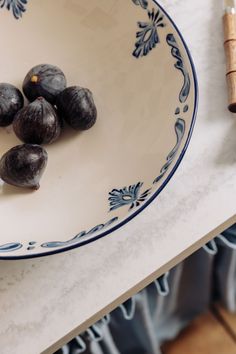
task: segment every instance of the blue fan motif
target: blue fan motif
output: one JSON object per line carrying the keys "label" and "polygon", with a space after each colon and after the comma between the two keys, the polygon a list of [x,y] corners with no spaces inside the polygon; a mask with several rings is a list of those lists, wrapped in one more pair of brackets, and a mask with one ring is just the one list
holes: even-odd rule
{"label": "blue fan motif", "polygon": [[160,11],[159,8],[156,12],[153,8],[151,12],[148,9],[148,16],[150,20],[150,22],[138,22],[138,26],[142,30],[136,33],[137,40],[135,44],[135,49],[133,53],[133,54],[137,59],[141,56],[146,56],[160,41],[159,36],[157,30],[158,27],[164,27],[165,25],[163,22],[163,16]]}
{"label": "blue fan motif", "polygon": [[6,10],[12,11],[13,14],[16,19],[19,19],[26,10],[25,5],[27,5],[28,0],[0,0],[0,6],[1,8],[5,7],[8,9]]}
{"label": "blue fan motif", "polygon": [[151,191],[151,189],[149,189],[142,193],[141,192],[140,190],[143,185],[144,184],[140,182],[136,184],[120,189],[113,189],[109,194],[110,211],[114,210],[127,205],[130,205],[129,211],[135,207],[138,207],[141,203],[145,201]]}
{"label": "blue fan motif", "polygon": [[143,9],[147,9],[148,5],[148,1],[146,0],[131,0],[135,3],[133,4],[140,5]]}

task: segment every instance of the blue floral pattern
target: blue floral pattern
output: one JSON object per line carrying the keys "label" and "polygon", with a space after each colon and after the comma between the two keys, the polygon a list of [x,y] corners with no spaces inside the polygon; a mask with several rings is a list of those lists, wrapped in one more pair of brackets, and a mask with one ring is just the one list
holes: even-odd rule
{"label": "blue floral pattern", "polygon": [[19,19],[26,10],[25,6],[27,5],[28,0],[0,0],[0,6],[1,8],[5,7],[8,9],[6,10],[12,11],[13,14],[16,19]]}
{"label": "blue floral pattern", "polygon": [[140,30],[140,31],[137,32],[136,36],[137,40],[135,44],[135,49],[133,52],[133,56],[137,58],[144,56],[146,56],[160,41],[157,29],[159,27],[164,27],[165,25],[163,22],[163,16],[159,9],[157,10],[152,9],[151,12],[149,9],[148,12],[149,22],[138,22],[138,26]]}
{"label": "blue floral pattern", "polygon": [[130,206],[129,210],[131,210],[135,207],[138,207],[141,203],[145,201],[151,191],[151,189],[149,189],[141,193],[141,189],[143,185],[144,184],[140,182],[134,185],[130,185],[129,187],[125,187],[121,189],[113,189],[109,194],[110,211],[117,209],[124,206],[128,205]]}

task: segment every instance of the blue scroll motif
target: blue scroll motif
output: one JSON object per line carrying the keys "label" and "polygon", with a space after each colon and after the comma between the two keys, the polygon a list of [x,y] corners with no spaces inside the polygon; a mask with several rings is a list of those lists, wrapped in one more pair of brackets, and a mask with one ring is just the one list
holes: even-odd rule
{"label": "blue scroll motif", "polygon": [[94,227],[87,232],[88,231],[83,231],[81,232],[71,239],[67,241],[55,241],[47,242],[41,245],[42,247],[47,248],[54,248],[67,246],[76,243],[82,238],[86,236],[89,236],[95,233],[96,232],[100,231],[111,225],[113,223],[118,220],[118,217],[115,217],[111,219],[106,223],[104,224],[100,224]]}
{"label": "blue scroll motif", "polygon": [[1,245],[0,248],[0,252],[6,253],[8,252],[12,252],[18,250],[24,246],[20,243],[6,243],[8,244]]}
{"label": "blue scroll motif", "polygon": [[173,34],[168,34],[166,38],[167,43],[172,47],[171,53],[173,57],[177,59],[177,61],[175,65],[176,68],[182,72],[184,79],[184,83],[179,95],[179,99],[181,103],[187,102],[186,101],[190,92],[191,83],[190,78],[188,71],[185,66],[182,56],[175,38]]}
{"label": "blue scroll motif", "polygon": [[179,118],[178,118],[175,124],[175,130],[177,138],[177,141],[175,146],[172,150],[167,157],[167,161],[162,168],[160,172],[160,174],[153,182],[154,184],[160,181],[166,173],[167,172],[175,157],[178,151],[185,133],[185,122],[183,119]]}

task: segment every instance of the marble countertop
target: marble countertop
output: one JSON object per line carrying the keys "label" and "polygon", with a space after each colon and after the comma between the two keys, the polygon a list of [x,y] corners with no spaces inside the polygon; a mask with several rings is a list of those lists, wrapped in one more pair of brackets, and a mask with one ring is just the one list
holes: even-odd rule
{"label": "marble countertop", "polygon": [[198,117],[192,140],[183,162],[168,185],[157,199],[140,215],[115,233],[96,242],[70,252],[40,259],[17,261],[0,261],[0,302],[1,310],[0,333],[1,352],[5,354],[28,354],[51,353],[87,327],[183,259],[226,228],[236,222],[236,206],[234,198],[236,191],[236,117],[227,112],[226,106],[225,61],[223,51],[223,40],[221,20],[222,7],[214,0],[162,0],[161,2],[176,22],[185,37],[193,56],[198,74],[200,90],[200,101]]}

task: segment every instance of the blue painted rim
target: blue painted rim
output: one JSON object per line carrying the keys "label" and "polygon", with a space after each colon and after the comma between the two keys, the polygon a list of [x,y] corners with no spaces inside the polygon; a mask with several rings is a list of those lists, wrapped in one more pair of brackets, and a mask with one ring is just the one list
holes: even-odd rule
{"label": "blue painted rim", "polygon": [[191,55],[187,45],[181,33],[176,25],[172,19],[160,4],[155,0],[153,0],[162,11],[171,23],[178,34],[184,46],[190,62],[193,74],[195,95],[194,108],[192,120],[190,127],[188,136],[184,147],[175,165],[166,179],[157,191],[153,194],[151,198],[144,203],[139,209],[127,218],[112,228],[94,237],[93,239],[87,240],[78,244],[71,245],[64,248],[42,253],[38,253],[30,255],[14,256],[0,256],[0,260],[10,260],[29,259],[48,256],[68,251],[85,245],[93,242],[107,235],[112,233],[120,228],[137,216],[140,213],[150,204],[152,203],[165,187],[173,176],[180,164],[186,152],[190,142],[195,124],[197,112],[199,97],[198,83],[197,76],[194,63]]}

